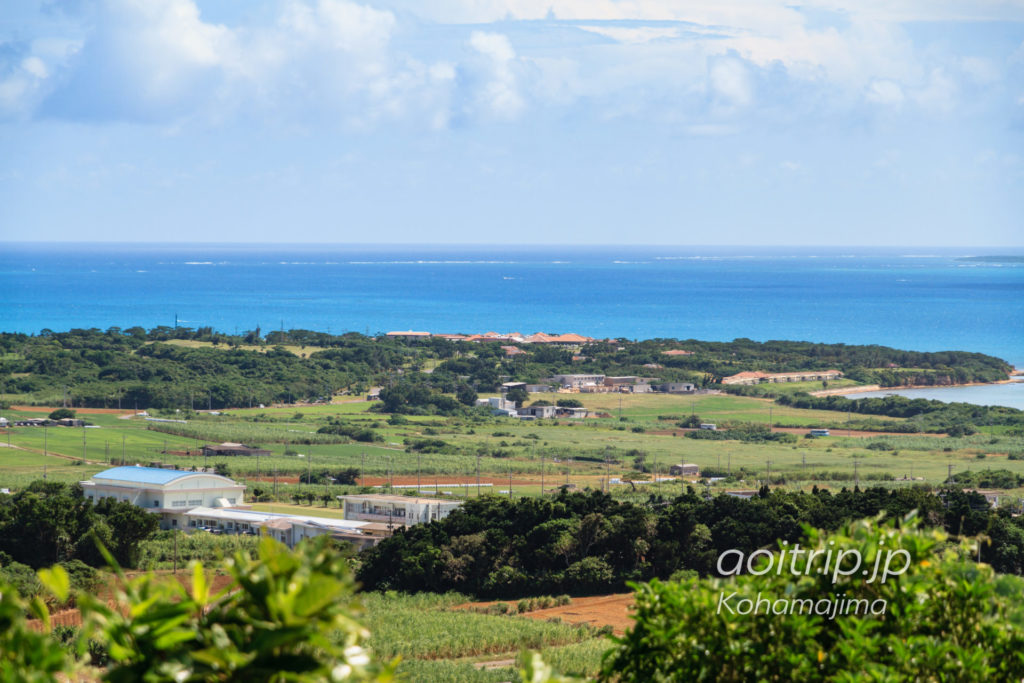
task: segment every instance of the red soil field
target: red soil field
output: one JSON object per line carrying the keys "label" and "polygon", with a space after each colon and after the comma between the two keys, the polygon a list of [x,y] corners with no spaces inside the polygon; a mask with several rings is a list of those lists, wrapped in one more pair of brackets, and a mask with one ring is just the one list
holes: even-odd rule
{"label": "red soil field", "polygon": [[[584,623],[597,627],[608,625],[612,626],[616,634],[622,635],[633,623],[630,615],[634,597],[632,593],[572,598],[572,604],[528,612],[521,615],[532,619],[545,620],[556,617],[569,624],[579,624]],[[468,609],[474,607],[485,607],[499,601],[477,602],[460,605],[458,609]],[[505,601],[514,604],[515,600]]]}

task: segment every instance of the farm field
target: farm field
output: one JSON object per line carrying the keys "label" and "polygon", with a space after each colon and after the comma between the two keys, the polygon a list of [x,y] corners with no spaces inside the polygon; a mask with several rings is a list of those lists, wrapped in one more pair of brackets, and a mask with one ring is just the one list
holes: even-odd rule
{"label": "farm field", "polygon": [[[94,428],[16,427],[0,431],[0,442],[13,448],[0,450],[0,486],[19,486],[45,470],[49,479],[77,481],[111,464],[160,463],[186,469],[226,465],[230,475],[267,492],[276,473],[279,479],[278,502],[289,503],[300,474],[349,469],[357,474],[355,486],[331,488],[334,494],[356,492],[360,486],[403,485],[407,491],[418,481],[426,494],[433,489],[454,496],[476,496],[475,486],[451,487],[451,483],[475,484],[479,466],[480,482],[493,484],[486,493],[507,495],[511,473],[513,495],[541,495],[541,479],[547,492],[567,482],[581,488],[610,486],[614,494],[626,497],[683,491],[683,480],[652,482],[654,469],[666,475],[670,464],[685,462],[700,465],[702,472],[727,479],[707,483],[712,489],[757,487],[770,477],[774,485],[796,488],[877,483],[896,486],[918,481],[939,485],[951,471],[1006,469],[1024,476],[1024,438],[989,432],[958,438],[930,435],[873,434],[832,428],[832,437],[804,438],[807,426],[843,422],[846,415],[773,405],[765,399],[725,395],[574,394],[588,409],[614,417],[524,422],[505,418],[412,416],[396,419],[369,410],[376,404],[363,401],[320,405],[231,410],[218,415],[188,414],[187,424],[149,421],[114,411],[81,414]],[[676,423],[692,414],[711,422],[774,422],[777,431],[792,432],[795,443],[690,439]],[[271,456],[206,458],[198,453],[204,444],[236,441],[266,448]],[[357,442],[344,435],[317,433],[322,427],[339,422],[371,433],[377,441]],[[3,410],[7,418],[40,417],[38,410]]]}
{"label": "farm field", "polygon": [[402,659],[398,672],[413,681],[466,681],[471,683],[514,680],[512,663],[523,648],[542,650],[546,660],[565,672],[593,674],[598,668],[601,656],[611,643],[596,628],[565,623],[555,620],[533,618],[532,613],[520,615],[475,613],[456,608],[466,602],[466,597],[458,594],[361,594],[366,613],[363,622],[372,633],[369,645],[379,657],[386,660],[399,655]]}

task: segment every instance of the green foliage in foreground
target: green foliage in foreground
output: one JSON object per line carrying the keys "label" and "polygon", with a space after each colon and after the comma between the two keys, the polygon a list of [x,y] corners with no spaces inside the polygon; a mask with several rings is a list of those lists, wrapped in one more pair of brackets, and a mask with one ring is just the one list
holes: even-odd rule
{"label": "green foliage in foreground", "polygon": [[[147,574],[129,580],[105,553],[120,581],[115,601],[108,602],[84,592],[75,596],[83,616],[82,629],[49,633],[49,614],[40,596],[27,603],[10,585],[0,580],[0,680],[12,683],[61,680],[86,664],[107,664],[97,678],[110,683],[173,681],[178,683],[236,681],[259,682],[392,681],[397,660],[383,665],[364,647],[370,632],[356,619],[363,615],[346,559],[324,538],[302,543],[293,551],[265,536],[254,553],[238,552],[221,567],[233,577],[232,585],[212,595],[202,563],[194,563],[191,586],[186,589],[172,577]],[[72,599],[70,576],[61,566],[38,572],[39,579],[60,602]],[[551,675],[545,663],[532,656],[523,659],[522,681],[540,682],[568,680]],[[27,613],[42,621],[44,633],[37,633],[25,622]],[[65,642],[70,638],[77,658],[72,657]]]}
{"label": "green foliage in foreground", "polygon": [[139,545],[137,567],[142,570],[169,569],[174,566],[175,554],[175,534],[177,534],[177,548],[178,566],[183,568],[189,561],[194,560],[209,564],[215,564],[239,551],[250,553],[256,550],[259,542],[258,537],[232,534],[224,535],[215,535],[201,532],[185,533],[169,530],[157,532]]}
{"label": "green foliage in foreground", "polygon": [[[804,576],[808,554],[799,555],[793,565],[787,553],[784,572],[764,571],[769,561],[763,557],[754,567],[762,576],[748,574],[730,580],[712,579],[637,585],[637,623],[606,657],[600,680],[645,683],[675,681],[912,681],[949,681],[1020,680],[1024,675],[1024,607],[1020,602],[1024,579],[995,574],[991,567],[969,560],[975,551],[965,543],[951,545],[944,531],[922,529],[908,516],[902,530],[894,523],[852,522],[831,536],[808,527],[802,548],[858,550],[865,566],[874,566],[876,556],[903,549],[910,564],[906,573],[871,583],[857,571],[849,576],[816,573],[822,558],[813,565],[815,572]],[[886,614],[824,616],[807,612],[798,600],[818,601],[831,599],[886,601]],[[773,606],[742,615],[741,599],[755,601],[761,596]],[[803,612],[776,614],[780,598]],[[905,564],[898,555],[894,567]],[[781,558],[774,554],[775,569]]]}
{"label": "green foliage in foreground", "polygon": [[[637,585],[636,625],[603,658],[598,680],[627,682],[708,681],[945,681],[1020,680],[1024,675],[1024,578],[997,575],[989,566],[972,561],[976,549],[965,543],[952,543],[943,531],[922,529],[911,514],[900,524],[857,520],[832,535],[805,527],[804,554],[786,556],[785,572],[770,571],[767,551],[752,565],[755,572],[732,579],[707,579]],[[211,596],[201,564],[196,564],[189,590],[167,577],[144,576],[124,582],[115,606],[85,594],[77,597],[86,621],[75,642],[81,662],[103,647],[111,664],[98,675],[102,681],[394,681],[394,662],[382,666],[365,647],[370,633],[357,619],[362,613],[345,560],[324,542],[303,544],[293,551],[266,537],[253,557],[240,552],[224,566],[235,582],[223,592]],[[5,584],[0,584],[0,681],[52,681],[78,666],[56,638],[26,628],[26,610],[46,622],[48,617],[41,599],[28,604]],[[563,648],[523,654],[519,662],[519,680],[531,683],[563,683],[579,680],[553,673],[551,662],[591,676],[599,641],[588,640]],[[808,550],[859,551],[864,568],[899,554],[886,580],[869,581],[846,562],[844,574],[807,572]],[[461,663],[416,663],[404,669],[415,680],[491,681],[500,678]],[[872,602],[871,613],[822,614],[817,601],[836,599]],[[60,567],[39,572],[40,580],[63,601],[70,597],[68,574]],[[460,596],[382,597],[421,610],[448,606]],[[757,599],[759,593],[772,604],[771,613],[742,613],[740,598]],[[721,608],[723,592],[742,597],[726,599],[733,608]],[[796,610],[796,600],[807,600],[816,607]],[[779,614],[778,599],[795,606]],[[874,604],[884,599],[884,615]],[[510,680],[507,668],[499,680]]]}

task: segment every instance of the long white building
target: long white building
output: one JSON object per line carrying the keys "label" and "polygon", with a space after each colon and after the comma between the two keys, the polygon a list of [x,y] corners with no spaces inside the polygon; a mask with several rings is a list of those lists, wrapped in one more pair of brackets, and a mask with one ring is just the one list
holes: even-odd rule
{"label": "long white building", "polygon": [[283,514],[253,511],[244,502],[245,486],[225,477],[211,473],[123,465],[100,472],[87,481],[80,482],[86,498],[95,502],[108,498],[131,503],[161,517],[161,529],[208,530],[219,533],[238,534],[264,532],[291,547],[303,539],[323,535],[350,542],[361,549],[374,545],[397,528],[442,518],[462,503],[447,500],[381,495],[338,496],[344,501],[345,519],[340,519],[299,514]]}
{"label": "long white building", "polygon": [[346,520],[356,520],[406,526],[443,519],[463,503],[458,501],[385,494],[360,494],[337,496],[342,503]]}
{"label": "long white building", "polygon": [[187,511],[200,507],[221,508],[244,506],[244,492],[246,487],[226,477],[211,473],[133,466],[123,466],[109,469],[94,475],[90,480],[81,482],[85,497],[96,502],[105,498],[129,502],[161,516],[161,529],[183,528],[187,526]]}

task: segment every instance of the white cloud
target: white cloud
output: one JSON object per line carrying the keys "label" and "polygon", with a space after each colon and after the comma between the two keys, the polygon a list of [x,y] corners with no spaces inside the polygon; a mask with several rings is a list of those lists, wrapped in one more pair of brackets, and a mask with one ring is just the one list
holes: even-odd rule
{"label": "white cloud", "polygon": [[753,100],[753,87],[750,76],[746,67],[739,59],[732,57],[726,57],[712,60],[709,69],[709,83],[713,93],[719,102],[728,106],[737,106],[742,107],[751,104]]}
{"label": "white cloud", "polygon": [[470,37],[469,44],[481,58],[478,65],[482,79],[476,98],[477,103],[486,111],[499,118],[512,119],[519,115],[525,107],[525,102],[518,89],[517,78],[514,70],[516,54],[507,36],[497,33],[474,31]]}
{"label": "white cloud", "polygon": [[938,53],[912,39],[900,22],[912,19],[978,19],[1006,14],[1003,5],[945,0],[937,3],[867,0],[846,8],[836,0],[814,0],[800,4],[759,0],[678,2],[667,0],[416,0],[283,0],[217,23],[203,17],[195,0],[98,0],[79,53],[50,37],[48,52],[35,48],[13,67],[0,68],[0,106],[29,112],[47,91],[57,88],[44,113],[69,118],[124,118],[171,123],[195,118],[224,121],[252,111],[288,119],[325,118],[363,128],[390,119],[441,128],[455,115],[464,121],[479,117],[514,120],[529,112],[584,103],[601,117],[653,117],[685,126],[732,123],[737,116],[775,106],[772,115],[785,116],[799,107],[777,106],[781,92],[820,113],[854,109],[865,101],[906,111],[908,101],[936,114],[956,109],[958,92],[991,87],[1005,77],[1005,64],[980,57]]}
{"label": "white cloud", "polygon": [[905,99],[903,91],[899,84],[888,80],[880,80],[871,83],[865,96],[868,101],[877,104],[899,107]]}
{"label": "white cloud", "polygon": [[955,103],[957,92],[957,85],[942,68],[933,68],[924,86],[913,93],[913,99],[925,109],[940,112],[947,112],[952,109]]}
{"label": "white cloud", "polygon": [[677,38],[680,34],[679,28],[647,26],[634,28],[613,26],[593,26],[581,25],[581,29],[610,38],[621,43],[632,44],[638,44],[647,43],[655,40]]}

